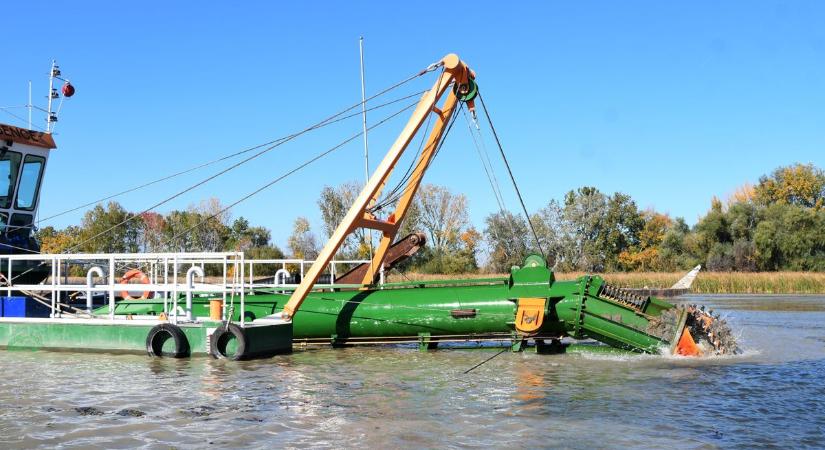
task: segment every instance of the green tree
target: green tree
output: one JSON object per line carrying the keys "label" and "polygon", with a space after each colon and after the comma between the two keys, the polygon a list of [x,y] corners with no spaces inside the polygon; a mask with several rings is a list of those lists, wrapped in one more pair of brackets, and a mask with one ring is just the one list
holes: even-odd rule
{"label": "green tree", "polygon": [[[565,226],[562,208],[556,200],[551,200],[547,205],[531,216],[531,221],[536,231],[541,247],[544,251],[550,266],[559,267],[564,267],[569,258],[567,250],[570,239]],[[529,240],[529,236],[525,234],[521,239],[528,239],[529,244],[524,245],[531,252],[536,252],[541,253],[540,249],[534,248],[535,245],[534,240]],[[521,255],[522,262],[525,255]],[[526,224],[524,222],[526,232]]]}
{"label": "green tree", "polygon": [[172,251],[189,252],[215,252],[223,250],[230,235],[230,230],[228,224],[230,216],[217,198],[211,198],[196,205],[192,205],[185,211],[172,211],[165,218],[166,225],[164,228],[165,240]]}
{"label": "green tree", "polygon": [[478,234],[470,225],[467,200],[463,194],[454,194],[447,187],[428,184],[424,184],[419,188],[416,200],[416,220],[427,235],[428,241],[418,266],[418,270],[428,273],[459,273],[477,270],[476,255],[476,238]]}
{"label": "green tree", "polygon": [[568,230],[567,252],[569,260],[568,268],[573,268],[588,271],[603,271],[608,258],[603,246],[604,242],[603,232],[608,210],[608,198],[595,187],[582,187],[575,191],[569,191],[564,198],[563,216]]}
{"label": "green tree", "polygon": [[41,253],[60,253],[76,245],[80,236],[80,227],[70,225],[63,230],[59,230],[50,225],[35,231],[35,237],[40,243],[41,249]]}
{"label": "green tree", "polygon": [[723,244],[728,243],[732,244],[733,240],[730,231],[728,218],[723,210],[722,202],[714,197],[712,202],[710,211],[698,222],[694,230],[698,236],[698,242],[702,253],[708,255],[717,243]]}
{"label": "green tree", "polygon": [[140,224],[138,220],[134,219],[134,215],[122,207],[118,202],[111,201],[104,207],[100,203],[85,213],[81,223],[80,232],[80,251],[94,253],[100,252],[113,253],[120,253],[137,252],[139,248],[139,234]]}
{"label": "green tree", "polygon": [[812,164],[804,164],[798,163],[793,165],[775,169],[772,173],[761,177],[758,184],[755,188],[756,197],[757,201],[766,206],[775,203],[786,203],[804,207],[821,209],[825,200],[825,172]]}
{"label": "green tree", "polygon": [[642,229],[634,233],[635,244],[629,244],[618,256],[618,261],[623,269],[647,271],[652,270],[661,270],[664,264],[660,257],[660,247],[673,223],[668,215],[659,213],[649,210],[641,214]]}
{"label": "green tree", "polygon": [[640,242],[640,234],[644,232],[651,234],[659,233],[663,234],[663,229],[669,225],[669,218],[651,211],[647,215],[640,213],[636,204],[629,195],[617,192],[608,200],[606,213],[601,224],[602,232],[598,234],[596,247],[604,253],[605,270],[616,270],[622,268],[618,257],[623,253],[630,252],[635,248],[642,247],[636,252],[646,252],[644,260],[641,265],[652,263],[657,256],[656,252],[652,251],[661,241],[660,237],[657,242]]}
{"label": "green tree", "polygon": [[495,273],[508,272],[512,266],[521,265],[528,252],[526,245],[526,239],[529,234],[529,228],[523,217],[515,215],[508,211],[490,214],[486,217],[484,235],[488,248],[487,270]]}
{"label": "green tree", "polygon": [[682,217],[677,217],[671,226],[666,232],[659,247],[659,258],[663,270],[671,271],[686,270],[696,266],[698,264],[705,264],[705,260],[696,255],[699,253],[696,242],[696,235],[691,232],[690,228]]}
{"label": "green tree", "polygon": [[447,187],[428,184],[419,187],[418,198],[418,204],[420,212],[420,224],[428,236],[428,245],[436,254],[458,249],[461,243],[460,237],[469,225],[469,216],[467,208],[467,198],[462,194],[453,194]]}
{"label": "green tree", "polygon": [[[363,188],[362,184],[355,182],[346,182],[336,187],[324,186],[317,202],[321,215],[324,233],[328,239],[334,232],[342,221]],[[376,234],[364,229],[358,229],[346,237],[337,253],[338,258],[352,259],[365,258],[369,256],[370,243],[371,235]]]}
{"label": "green tree", "polygon": [[270,244],[271,235],[270,231],[264,227],[256,226],[250,226],[249,221],[243,217],[238,217],[229,228],[229,235],[226,244],[226,250],[235,251],[248,251],[255,248],[261,248],[266,247]]}
{"label": "green tree", "polygon": [[312,231],[308,220],[304,217],[299,217],[295,219],[292,233],[288,239],[288,246],[292,254],[292,257],[297,259],[312,260],[316,259],[319,252],[319,248],[316,237]]}
{"label": "green tree", "polygon": [[761,270],[778,270],[821,271],[825,270],[825,210],[801,207],[796,205],[777,203],[765,209],[762,214],[762,219],[757,226],[754,236],[755,257]]}

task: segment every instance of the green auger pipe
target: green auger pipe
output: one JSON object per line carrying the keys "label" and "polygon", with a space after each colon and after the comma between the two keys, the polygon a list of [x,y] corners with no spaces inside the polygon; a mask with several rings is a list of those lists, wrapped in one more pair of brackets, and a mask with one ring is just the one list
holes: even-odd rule
{"label": "green auger pipe", "polygon": [[[663,352],[690,355],[727,352],[728,348],[709,331],[719,329],[712,317],[693,307],[682,307],[651,297],[645,297],[607,284],[599,276],[584,276],[572,281],[556,281],[553,273],[539,255],[530,255],[521,268],[515,266],[507,278],[385,284],[372,289],[330,290],[315,289],[307,298],[293,320],[293,340],[307,342],[323,342],[335,344],[413,342],[425,336],[430,343],[508,336],[541,344],[568,336],[578,339],[590,338],[614,347],[636,352],[655,353]],[[279,312],[289,299],[289,292],[249,294],[245,298],[245,320],[254,321]],[[160,314],[163,310],[163,300],[128,300],[117,303],[116,314]],[[193,314],[197,317],[208,317],[209,297],[196,297],[193,301]],[[236,313],[232,320],[239,321],[241,314],[236,302]],[[106,308],[101,308],[99,313],[106,314]]]}

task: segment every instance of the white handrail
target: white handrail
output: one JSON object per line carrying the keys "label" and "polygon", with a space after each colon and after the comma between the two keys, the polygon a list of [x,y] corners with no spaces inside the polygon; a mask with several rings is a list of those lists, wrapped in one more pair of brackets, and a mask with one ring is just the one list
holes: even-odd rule
{"label": "white handrail", "polygon": [[94,288],[94,284],[93,279],[96,274],[99,278],[103,276],[103,269],[98,266],[93,266],[88,270],[86,278],[86,285],[87,289],[86,296],[86,306],[87,312],[91,314],[92,310],[92,288]]}
{"label": "white handrail", "polygon": [[[270,288],[282,290],[289,287],[288,282],[291,274],[287,267],[295,267],[301,275],[310,261],[286,258],[276,259],[246,259],[243,252],[194,252],[190,253],[105,253],[1,255],[0,260],[6,259],[5,264],[0,264],[0,272],[4,272],[9,282],[5,287],[8,294],[14,291],[51,292],[51,318],[60,316],[66,292],[86,292],[85,310],[91,316],[94,312],[94,297],[102,293],[108,308],[108,319],[115,320],[117,292],[138,290],[153,292],[158,300],[163,302],[163,311],[172,323],[185,319],[178,309],[179,294],[184,294],[186,299],[186,320],[194,320],[193,297],[194,293],[208,293],[223,297],[225,310],[228,296],[240,295],[241,325],[244,321],[245,295],[253,289]],[[132,284],[120,280],[118,274],[129,268],[139,268],[147,273],[149,283]],[[39,284],[16,283],[15,278],[35,270],[49,278]],[[328,271],[332,274],[344,272],[337,265],[346,264],[350,265],[369,262],[365,260],[335,260],[330,262]],[[276,276],[270,278],[265,276],[256,283],[255,274],[271,273],[272,268]],[[68,277],[79,268],[85,269],[85,277]],[[334,287],[335,282],[333,278],[330,284],[318,285],[318,288]],[[180,280],[183,268],[187,268],[185,279]],[[217,279],[206,277],[210,273],[218,275]],[[194,276],[201,276],[201,282],[195,283]]]}
{"label": "white handrail", "polygon": [[194,278],[196,275],[203,278],[205,273],[203,268],[200,266],[192,266],[187,270],[186,277],[187,282],[186,301],[186,317],[188,321],[193,321],[192,302],[192,291],[194,288]]}

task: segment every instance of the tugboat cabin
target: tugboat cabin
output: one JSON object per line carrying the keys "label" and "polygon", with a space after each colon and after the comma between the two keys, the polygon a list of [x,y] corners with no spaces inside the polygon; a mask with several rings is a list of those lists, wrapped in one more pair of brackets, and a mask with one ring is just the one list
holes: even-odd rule
{"label": "tugboat cabin", "polygon": [[50,151],[56,147],[52,134],[30,130],[0,123],[0,253],[4,254],[24,252],[28,251],[39,252],[39,245],[32,237],[32,230],[37,210],[41,183]]}

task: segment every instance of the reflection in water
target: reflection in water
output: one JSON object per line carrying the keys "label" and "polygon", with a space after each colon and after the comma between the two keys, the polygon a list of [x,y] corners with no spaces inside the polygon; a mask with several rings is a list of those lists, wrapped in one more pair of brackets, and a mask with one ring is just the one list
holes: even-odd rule
{"label": "reflection in water", "polygon": [[366,447],[523,446],[602,447],[606,446],[685,447],[821,446],[825,424],[825,345],[825,298],[768,299],[773,308],[751,307],[758,298],[709,297],[689,300],[711,304],[743,332],[744,356],[691,359],[659,356],[586,354],[550,355],[504,353],[466,375],[462,372],[498,350],[442,350],[422,353],[413,348],[356,348],[303,351],[262,361],[232,362],[200,358],[188,360],[149,359],[141,356],[24,352],[0,352],[0,448],[52,447],[65,442],[80,447],[270,447],[274,446]]}
{"label": "reflection in water", "polygon": [[545,398],[545,392],[551,390],[552,386],[546,382],[545,377],[534,368],[527,366],[520,366],[514,370],[516,375],[515,380],[516,391],[514,395],[515,399],[524,404],[523,408],[528,409],[539,408],[540,404],[534,401],[540,400]]}

